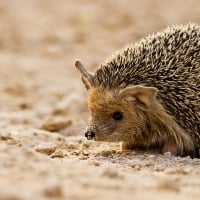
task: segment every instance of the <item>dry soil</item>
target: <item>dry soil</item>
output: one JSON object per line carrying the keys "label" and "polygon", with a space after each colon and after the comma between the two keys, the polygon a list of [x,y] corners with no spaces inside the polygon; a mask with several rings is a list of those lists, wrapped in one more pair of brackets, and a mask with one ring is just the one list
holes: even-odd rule
{"label": "dry soil", "polygon": [[85,90],[80,80],[79,75],[74,66],[74,59],[81,58],[91,71],[117,50],[129,43],[134,42],[147,35],[173,24],[184,24],[190,21],[200,23],[200,0],[194,0],[183,1],[179,0],[128,0],[124,1],[118,0],[113,1],[109,0],[57,0],[0,0],[0,7],[0,200],[21,200],[64,199],[68,200],[137,199],[171,199],[196,200],[200,199],[200,159],[174,157],[169,154],[161,155],[156,153],[135,151],[129,152],[120,152],[118,144],[97,143],[86,141],[82,135],[87,125],[88,115]]}

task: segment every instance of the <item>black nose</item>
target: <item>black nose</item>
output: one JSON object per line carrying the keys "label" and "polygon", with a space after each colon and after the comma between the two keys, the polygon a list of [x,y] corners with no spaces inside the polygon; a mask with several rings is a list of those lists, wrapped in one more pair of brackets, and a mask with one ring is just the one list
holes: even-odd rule
{"label": "black nose", "polygon": [[88,131],[85,133],[85,137],[89,140],[90,140],[95,137],[95,132],[93,131]]}

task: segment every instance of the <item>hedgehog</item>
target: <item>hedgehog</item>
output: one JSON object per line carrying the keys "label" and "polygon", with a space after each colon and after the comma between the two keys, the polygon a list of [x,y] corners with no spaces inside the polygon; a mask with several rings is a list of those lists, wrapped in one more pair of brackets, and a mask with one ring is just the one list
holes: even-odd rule
{"label": "hedgehog", "polygon": [[183,156],[200,157],[200,26],[194,23],[190,23],[185,25],[177,25],[169,27],[145,38],[140,40],[134,44],[130,44],[123,49],[117,52],[103,63],[98,66],[94,74],[87,70],[80,60],[75,60],[75,65],[81,74],[88,96],[88,106],[91,116],[89,120],[89,125],[85,133],[85,137],[96,141],[115,142],[120,142],[122,150],[141,149],[147,151],[151,149],[155,149],[161,153],[170,152],[175,156]]}

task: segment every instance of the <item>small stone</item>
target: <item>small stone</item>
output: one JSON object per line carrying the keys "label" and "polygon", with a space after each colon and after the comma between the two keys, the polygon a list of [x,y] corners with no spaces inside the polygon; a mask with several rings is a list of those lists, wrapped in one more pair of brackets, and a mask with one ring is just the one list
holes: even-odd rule
{"label": "small stone", "polygon": [[111,156],[112,154],[112,152],[108,151],[102,151],[101,154],[102,156],[107,157]]}
{"label": "small stone", "polygon": [[165,171],[169,174],[177,174],[175,175],[179,174],[184,175],[188,175],[189,174],[189,170],[188,170],[184,168],[178,168],[174,169],[169,169]]}
{"label": "small stone", "polygon": [[41,128],[45,130],[53,132],[60,131],[60,130],[65,128],[71,125],[72,123],[72,121],[71,120],[67,120],[62,118],[52,118],[54,119],[49,119],[43,123],[42,127]]}
{"label": "small stone", "polygon": [[63,193],[62,189],[60,185],[52,185],[54,186],[50,186],[45,189],[44,190],[44,195],[49,198],[58,198],[63,197]]}
{"label": "small stone", "polygon": [[38,145],[35,149],[36,151],[43,154],[50,155],[55,152],[56,148],[57,147],[51,144],[41,144],[43,145]]}
{"label": "small stone", "polygon": [[96,161],[94,161],[93,164],[95,166],[100,166],[100,163]]}
{"label": "small stone", "polygon": [[155,158],[155,155],[149,155],[149,157],[147,158],[151,159]]}
{"label": "small stone", "polygon": [[137,165],[136,166],[135,164],[134,169],[139,171],[141,168],[141,166]]}
{"label": "small stone", "polygon": [[109,167],[105,169],[104,170],[102,174],[102,176],[106,176],[106,177],[114,179],[113,178],[117,179],[115,178],[120,179],[124,178],[123,177],[123,176],[119,174],[118,170],[113,167]]}
{"label": "small stone", "polygon": [[84,152],[82,153],[84,156],[88,156],[90,154],[86,151],[82,151]]}
{"label": "small stone", "polygon": [[180,190],[177,184],[175,183],[177,182],[174,182],[165,180],[163,181],[162,181],[158,183],[156,188],[158,189],[156,190],[167,190],[175,192],[180,192]]}
{"label": "small stone", "polygon": [[59,158],[63,158],[64,157],[64,153],[61,151],[58,151],[54,152],[51,156],[51,158],[57,158],[55,157]]}
{"label": "small stone", "polygon": [[19,106],[20,109],[25,110],[31,108],[31,104],[27,102],[23,101],[25,102],[20,102],[18,106]]}
{"label": "small stone", "polygon": [[164,156],[169,157],[170,157],[172,156],[171,152],[166,152],[165,151]]}
{"label": "small stone", "polygon": [[84,142],[83,145],[85,148],[89,148],[90,144],[91,143]]}
{"label": "small stone", "polygon": [[78,149],[78,148],[77,144],[71,143],[67,143],[66,146],[66,148],[71,150]]}

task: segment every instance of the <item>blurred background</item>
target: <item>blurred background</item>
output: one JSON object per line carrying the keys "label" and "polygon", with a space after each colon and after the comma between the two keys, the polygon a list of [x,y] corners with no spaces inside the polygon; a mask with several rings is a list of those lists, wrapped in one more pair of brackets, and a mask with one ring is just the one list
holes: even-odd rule
{"label": "blurred background", "polygon": [[15,124],[25,124],[37,127],[43,127],[45,122],[51,120],[51,116],[55,121],[55,115],[59,120],[67,117],[69,121],[68,131],[63,132],[67,135],[79,134],[87,120],[86,93],[80,80],[79,75],[74,66],[74,60],[79,57],[91,71],[117,50],[148,35],[173,24],[184,24],[190,22],[200,23],[200,0],[190,0],[186,1],[178,0],[128,0],[124,1],[118,0],[75,0],[15,0],[11,1],[5,0],[0,0],[0,96],[1,124],[4,125],[8,123]]}
{"label": "blurred background", "polygon": [[94,0],[0,0],[0,161],[0,200],[68,199],[73,200],[115,199],[199,199],[200,193],[200,159],[183,158],[170,156],[170,154],[160,155],[145,153],[128,152],[120,153],[118,144],[97,143],[84,140],[84,132],[88,122],[87,94],[81,81],[79,72],[74,68],[74,60],[78,58],[92,71],[102,62],[109,57],[117,50],[121,49],[129,43],[133,43],[146,36],[174,24],[185,24],[189,22],[200,23],[200,0],[194,0]]}

